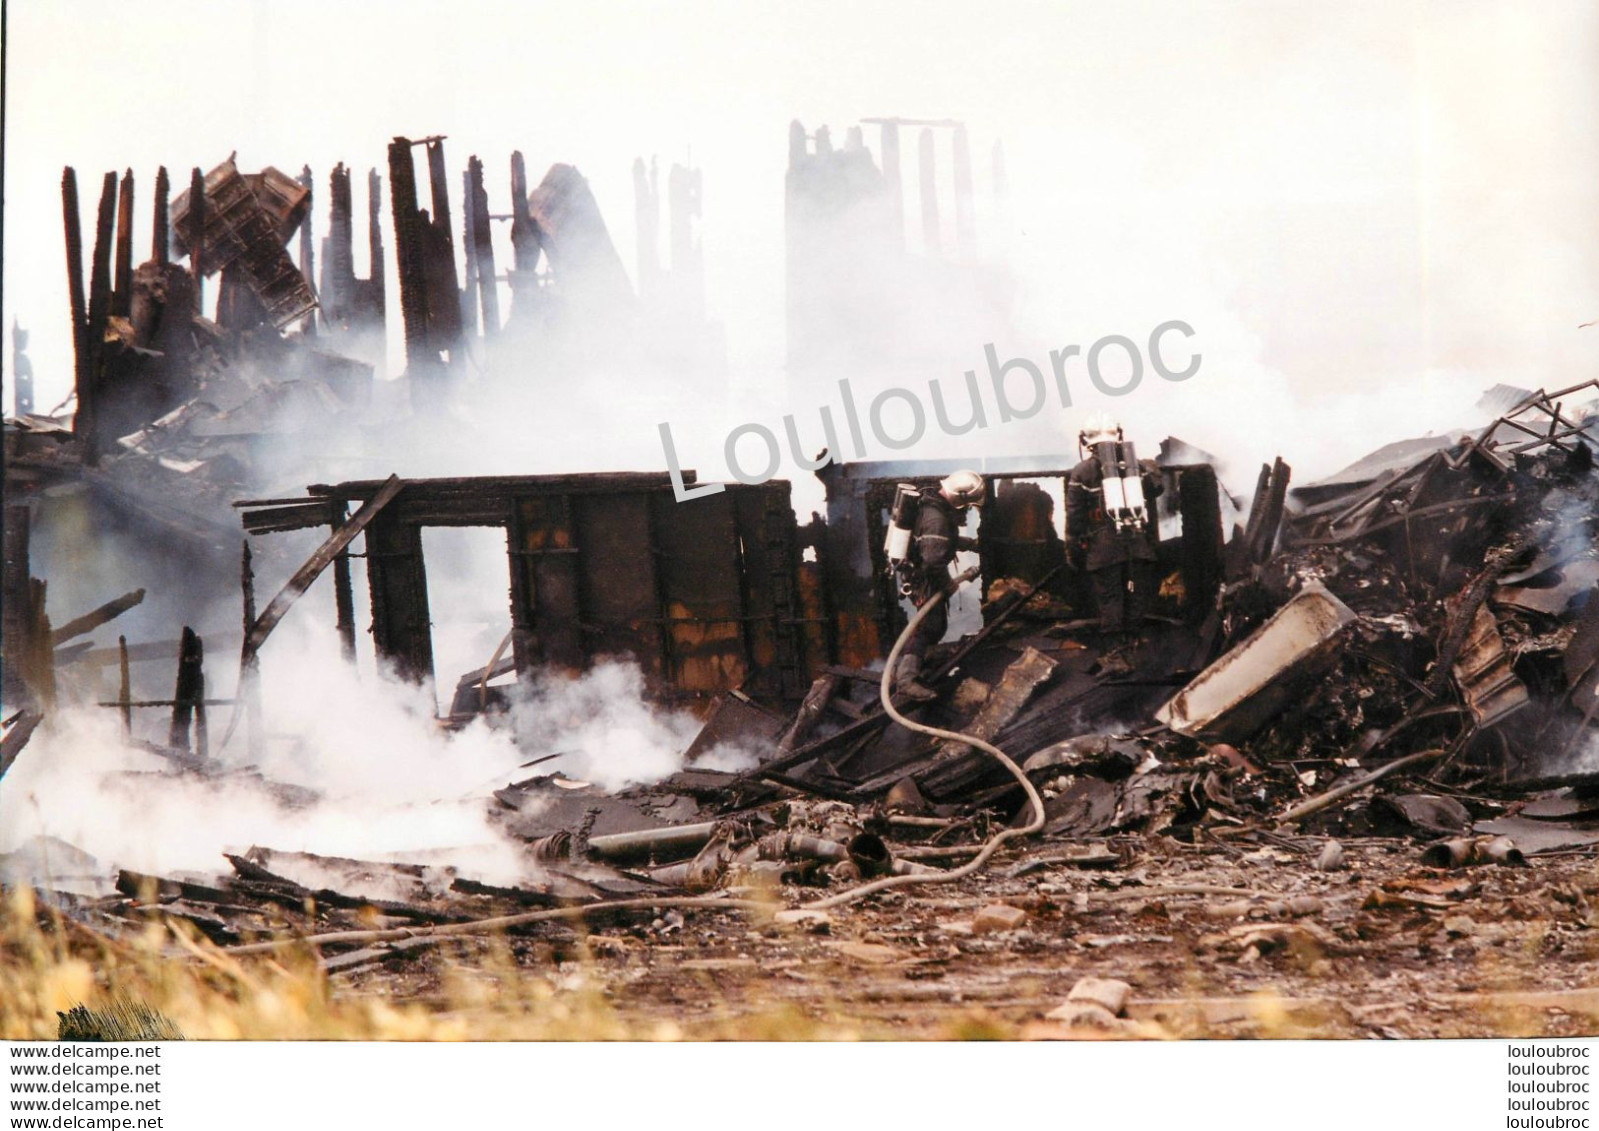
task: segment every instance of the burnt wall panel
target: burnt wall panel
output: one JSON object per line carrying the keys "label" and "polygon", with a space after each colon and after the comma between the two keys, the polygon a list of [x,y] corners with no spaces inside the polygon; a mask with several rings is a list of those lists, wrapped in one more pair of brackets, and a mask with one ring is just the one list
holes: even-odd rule
{"label": "burnt wall panel", "polygon": [[993,497],[981,511],[979,536],[982,558],[984,588],[1001,577],[1015,578],[1030,584],[1038,582],[1065,561],[1064,545],[1054,526],[1054,499],[1037,484],[1023,480],[998,479],[993,482]]}
{"label": "burnt wall panel", "polygon": [[382,513],[374,519],[365,534],[374,645],[380,659],[393,665],[401,677],[421,683],[433,679],[429,606],[420,527],[397,521]]}
{"label": "burnt wall panel", "polygon": [[788,484],[779,482],[733,490],[734,511],[741,554],[746,616],[746,638],[753,675],[749,690],[756,695],[792,698],[801,697],[809,687],[811,672],[806,668],[796,567],[798,560],[797,537]]}
{"label": "burnt wall panel", "polygon": [[669,679],[676,690],[689,694],[709,694],[742,684],[747,671],[742,584],[736,527],[730,493],[723,493],[678,504],[668,493],[652,498],[662,609],[666,619],[670,662]]}
{"label": "burnt wall panel", "polygon": [[650,497],[645,493],[573,498],[574,527],[579,553],[580,595],[588,653],[594,660],[610,654],[636,658],[652,690],[661,687],[665,676],[665,646],[652,542]]}
{"label": "burnt wall panel", "polygon": [[512,584],[518,607],[513,612],[514,643],[520,645],[517,659],[519,672],[544,663],[578,671],[587,665],[589,655],[583,639],[578,550],[573,528],[570,498],[564,494],[518,498],[514,504],[512,527],[508,541],[517,579]]}
{"label": "burnt wall panel", "polygon": [[1222,582],[1225,550],[1217,475],[1210,465],[1181,467],[1177,472],[1177,489],[1182,528],[1184,599],[1183,612],[1188,618],[1202,621],[1214,606]]}

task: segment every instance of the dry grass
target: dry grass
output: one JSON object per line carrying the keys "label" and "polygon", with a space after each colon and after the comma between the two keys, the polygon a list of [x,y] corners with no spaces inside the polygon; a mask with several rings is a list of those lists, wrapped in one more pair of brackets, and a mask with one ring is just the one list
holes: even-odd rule
{"label": "dry grass", "polygon": [[[534,972],[519,968],[506,938],[493,936],[439,949],[439,988],[424,1001],[396,1002],[374,993],[338,994],[307,950],[287,949],[274,956],[233,957],[192,933],[186,924],[153,921],[136,936],[118,940],[96,932],[39,903],[31,889],[15,887],[0,900],[0,1040],[55,1040],[59,1013],[81,1004],[100,1010],[121,999],[141,1003],[171,1020],[188,1039],[415,1041],[504,1040],[851,1040],[868,1034],[850,1018],[818,1019],[786,1003],[759,1012],[733,1011],[684,1026],[672,1021],[629,1019],[615,1009],[584,962]],[[1015,1029],[993,1018],[953,1017],[944,1036],[998,1038],[1017,1035]]]}

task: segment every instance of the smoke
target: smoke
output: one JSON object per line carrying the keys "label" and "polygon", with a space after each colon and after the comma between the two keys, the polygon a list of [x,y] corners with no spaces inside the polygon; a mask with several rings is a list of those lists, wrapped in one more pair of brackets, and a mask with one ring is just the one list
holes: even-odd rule
{"label": "smoke", "polygon": [[[225,872],[221,854],[259,845],[285,851],[378,860],[446,859],[464,872],[490,882],[513,884],[532,873],[530,864],[488,818],[491,791],[533,773],[556,772],[609,787],[657,780],[678,770],[700,724],[689,714],[650,708],[642,700],[642,679],[636,667],[608,662],[575,679],[548,675],[514,706],[514,727],[496,727],[481,719],[451,734],[435,719],[431,691],[378,674],[359,673],[340,658],[334,632],[307,618],[284,624],[262,652],[262,694],[266,724],[259,761],[249,761],[243,725],[228,746],[217,750],[228,708],[212,709],[212,753],[227,769],[214,777],[178,774],[164,757],[124,742],[116,712],[78,704],[54,712],[7,775],[0,791],[0,852],[11,851],[36,836],[52,836],[92,854],[105,865],[163,874]],[[705,765],[733,768],[744,763],[741,751],[713,750]],[[531,771],[521,767],[544,753],[561,756]],[[313,791],[317,799],[305,802],[282,786]]]}
{"label": "smoke", "polygon": [[[443,132],[453,174],[474,151],[486,159],[491,210],[505,210],[509,150],[522,145],[535,183],[553,160],[575,163],[589,179],[624,265],[636,262],[629,165],[635,153],[692,159],[705,173],[703,238],[708,321],[727,324],[727,371],[656,339],[648,320],[605,319],[600,333],[569,342],[552,333],[474,343],[446,407],[413,417],[398,375],[404,364],[392,221],[384,208],[388,346],[371,409],[338,438],[277,436],[264,473],[294,492],[314,479],[663,469],[657,424],[672,423],[682,462],[708,480],[729,477],[723,441],[738,425],[795,415],[802,438],[820,440],[818,413],[848,377],[865,403],[887,386],[926,392],[933,379],[959,405],[964,371],[976,372],[991,425],[868,458],[926,459],[1028,454],[1070,464],[1083,416],[1112,410],[1146,456],[1170,433],[1215,453],[1233,490],[1248,488],[1260,463],[1283,454],[1303,484],[1392,439],[1466,426],[1480,390],[1497,380],[1533,386],[1592,364],[1593,339],[1569,329],[1599,311],[1594,282],[1592,11],[1555,6],[1534,21],[1507,3],[1332,10],[1219,5],[1128,19],[1112,6],[1019,7],[981,19],[914,8],[816,10],[772,38],[767,9],[730,7],[703,21],[597,20],[571,12],[548,23],[551,65],[527,71],[514,36],[453,45],[471,72],[437,64],[438,37],[386,36],[366,12],[289,6],[251,27],[253,71],[238,66],[239,27],[173,4],[142,22],[84,19],[71,5],[31,4],[14,13],[7,120],[4,321],[29,328],[41,407],[67,394],[73,370],[56,194],[60,167],[77,166],[87,223],[97,171],[131,165],[139,179],[134,246],[148,247],[150,177],[163,161],[174,176],[237,148],[242,168],[315,169],[317,235],[326,233],[326,174],[336,161],[385,169],[383,138]],[[290,812],[257,784],[143,776],[163,763],[123,746],[112,713],[88,707],[56,714],[0,788],[0,842],[48,831],[130,867],[215,869],[219,846],[254,842],[349,856],[498,844],[469,786],[508,778],[529,756],[560,752],[559,771],[608,785],[655,779],[680,765],[694,721],[645,706],[637,671],[609,663],[576,680],[547,674],[513,709],[513,729],[440,730],[433,696],[377,673],[364,635],[361,676],[342,664],[321,610],[297,608],[263,655],[269,730],[262,773],[321,792],[319,804]],[[832,125],[835,145],[862,114],[962,114],[970,124],[979,238],[976,256],[932,255],[919,236],[913,132],[901,135],[908,258],[862,259],[846,238],[836,253],[881,317],[834,318],[815,295],[785,292],[784,137],[790,117]],[[172,638],[181,624],[237,624],[234,599],[195,590],[193,562],[164,561],[89,532],[36,545],[55,614],[70,616],[138,584],[152,595],[116,627],[135,640]],[[983,346],[1048,369],[1049,351],[1119,333],[1139,342],[1169,318],[1192,324],[1202,369],[1182,384],[1146,372],[1137,390],[1112,398],[1071,370],[1072,404],[998,424]],[[428,535],[441,683],[486,661],[507,623],[504,559]],[[333,76],[326,115],[270,113],[268,60],[293,55],[303,73]],[[463,16],[414,2],[392,27],[500,27],[507,12],[485,4]],[[802,372],[785,368],[788,313],[811,320],[831,361]],[[873,66],[817,70],[844,26],[873,49]],[[956,247],[947,137],[937,151],[942,247]],[[193,66],[132,73],[145,33]],[[796,468],[783,446],[798,512],[820,505],[816,478]],[[93,65],[97,89],[48,49],[70,39]],[[544,116],[530,138],[527,106],[584,105],[583,114]],[[372,342],[324,338],[319,345],[375,360]],[[1010,194],[999,194],[990,154],[1003,140]],[[376,36],[382,49],[351,65],[343,46]],[[202,91],[205,115],[151,114],[148,107],[190,105]],[[495,225],[497,263],[513,262],[505,225]],[[713,752],[701,765],[739,765],[737,750]],[[905,37],[906,19],[945,34]],[[364,231],[365,195],[356,191],[354,228]],[[1059,43],[1087,45],[1062,67]],[[356,238],[356,271],[367,273],[365,240]]]}
{"label": "smoke", "polygon": [[[524,748],[561,754],[554,764],[564,776],[592,782],[607,789],[660,780],[682,768],[684,753],[700,729],[701,722],[688,713],[656,708],[645,702],[643,675],[635,664],[605,660],[576,678],[545,672],[513,706],[514,727]],[[754,753],[723,744],[707,752],[694,764],[702,769],[739,770],[754,764]]]}

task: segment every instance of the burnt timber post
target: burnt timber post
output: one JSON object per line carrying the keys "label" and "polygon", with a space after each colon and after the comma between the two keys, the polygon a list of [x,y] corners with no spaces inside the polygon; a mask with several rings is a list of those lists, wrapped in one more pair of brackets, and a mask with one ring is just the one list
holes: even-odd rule
{"label": "burnt timber post", "polygon": [[154,202],[151,259],[164,267],[169,261],[169,195],[170,189],[168,171],[164,165],[158,169],[154,192]]}
{"label": "burnt timber post", "polygon": [[372,612],[372,634],[379,661],[390,663],[401,677],[420,684],[433,678],[429,606],[420,526],[399,522],[392,514],[384,513],[375,518],[366,531],[367,568]]}
{"label": "burnt timber post", "polygon": [[330,203],[329,234],[324,244],[321,307],[327,320],[335,326],[350,323],[354,275],[353,254],[352,198],[349,172],[342,162],[336,165],[330,176]]}
{"label": "burnt timber post", "polygon": [[134,199],[133,172],[129,169],[124,172],[121,182],[117,207],[114,282],[110,306],[110,315],[127,318],[131,309],[133,258],[132,214]]}
{"label": "burnt timber post", "polygon": [[369,248],[369,283],[372,306],[370,312],[372,318],[379,326],[383,325],[386,315],[386,285],[381,225],[380,221],[382,180],[376,169],[370,169],[368,174],[369,220],[368,230]]}
{"label": "burnt timber post", "polygon": [[119,711],[124,738],[131,738],[132,733],[131,682],[130,661],[126,635],[119,635],[118,642],[119,677]]}
{"label": "burnt timber post", "polygon": [[[88,387],[89,359],[86,304],[82,256],[82,238],[75,169],[68,167],[63,170],[62,183],[63,213],[66,249],[69,296],[73,331],[75,388],[80,391]],[[83,411],[81,403],[79,409],[80,417]]]}
{"label": "burnt timber post", "polygon": [[98,462],[98,398],[102,376],[105,330],[110,313],[113,227],[117,192],[117,175],[111,172],[105,174],[99,208],[89,294],[86,329],[88,360],[87,370],[77,388],[77,410],[74,421],[74,432],[82,443],[84,463],[92,466]]}
{"label": "burnt timber post", "polygon": [[[335,589],[336,615],[336,625],[341,644],[341,652],[346,661],[353,664],[356,659],[354,612],[350,556],[347,548],[337,555],[332,563]],[[347,520],[347,505],[340,504],[336,507],[333,528],[336,532]]]}
{"label": "burnt timber post", "polygon": [[458,360],[457,352],[462,343],[463,326],[461,289],[457,278],[453,235],[450,225],[449,187],[442,136],[425,139],[429,171],[431,218],[423,227],[424,268],[427,280],[427,308],[430,345],[437,355],[448,350],[449,364],[442,372],[455,367]]}
{"label": "burnt timber post", "polygon": [[247,540],[243,543],[241,567],[241,588],[243,611],[244,648],[237,691],[245,717],[247,749],[249,757],[253,760],[260,757],[263,745],[258,654],[249,651],[249,640],[257,618],[252,557],[250,546]]}
{"label": "burnt timber post", "polygon": [[406,371],[410,381],[412,406],[418,409],[431,407],[437,399],[437,387],[442,383],[444,376],[438,350],[430,331],[427,261],[423,219],[418,210],[415,173],[409,138],[395,137],[389,147],[390,189],[406,353]]}
{"label": "burnt timber post", "polygon": [[474,204],[469,170],[464,170],[461,177],[463,193],[463,247],[465,258],[464,285],[460,294],[460,304],[463,332],[475,334],[478,329],[478,266],[474,233]]}
{"label": "burnt timber post", "polygon": [[[307,192],[307,207],[299,232],[299,266],[307,287],[315,296],[316,290],[314,242],[312,217],[314,213],[314,185],[312,173],[308,165],[303,165],[297,182]],[[315,306],[307,314],[303,323],[307,336],[315,336],[317,315]]]}
{"label": "burnt timber post", "polygon": [[200,168],[196,167],[192,169],[189,197],[189,225],[191,233],[188,240],[190,253],[190,265],[194,284],[195,314],[204,317],[204,273],[202,260],[205,226],[207,220],[204,190],[204,176]]}
{"label": "burnt timber post", "polygon": [[184,626],[182,633],[168,744],[173,748],[186,751],[190,750],[190,729],[195,710],[203,696],[203,644],[200,637],[190,627]]}
{"label": "burnt timber post", "polygon": [[32,705],[36,699],[24,676],[31,645],[32,603],[29,568],[30,512],[26,505],[7,505],[4,510],[3,552],[3,579],[0,583],[0,697],[8,709]]}
{"label": "burnt timber post", "polygon": [[510,277],[512,285],[512,304],[510,315],[513,320],[530,322],[536,310],[537,294],[536,272],[539,253],[537,226],[532,216],[524,160],[520,151],[514,151],[511,158],[511,196],[513,267]]}
{"label": "burnt timber post", "polygon": [[496,271],[492,242],[490,215],[484,180],[482,163],[475,155],[469,159],[468,174],[468,203],[471,220],[470,245],[476,267],[477,284],[481,306],[483,335],[486,339],[496,336],[500,328]]}

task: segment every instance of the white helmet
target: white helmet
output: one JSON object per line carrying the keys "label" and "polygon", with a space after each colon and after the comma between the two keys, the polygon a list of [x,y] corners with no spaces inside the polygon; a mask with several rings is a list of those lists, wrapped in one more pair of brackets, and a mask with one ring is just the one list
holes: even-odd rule
{"label": "white helmet", "polygon": [[962,470],[953,473],[940,482],[940,488],[945,497],[957,508],[963,508],[969,506],[982,506],[986,498],[986,485],[981,475],[972,470]]}
{"label": "white helmet", "polygon": [[1079,443],[1086,448],[1105,442],[1119,442],[1123,438],[1121,425],[1109,413],[1098,413],[1091,416],[1085,421],[1079,436]]}

